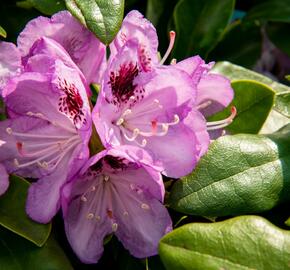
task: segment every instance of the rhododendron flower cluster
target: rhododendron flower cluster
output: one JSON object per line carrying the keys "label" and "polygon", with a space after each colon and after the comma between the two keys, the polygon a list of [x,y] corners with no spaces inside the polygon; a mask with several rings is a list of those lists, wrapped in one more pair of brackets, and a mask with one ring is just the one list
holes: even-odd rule
{"label": "rhododendron flower cluster", "polygon": [[[125,18],[118,34],[110,46],[110,57],[106,59],[106,48],[98,39],[67,12],[62,11],[49,18],[40,17],[30,21],[17,40],[17,46],[6,42],[0,42],[0,91],[5,104],[7,119],[0,122],[0,195],[8,188],[8,172],[36,180],[31,185],[27,197],[26,212],[34,221],[48,223],[61,207],[68,240],[80,260],[86,263],[96,263],[103,253],[103,238],[114,233],[131,255],[140,258],[156,255],[159,239],[173,228],[169,214],[163,203],[165,191],[162,175],[177,178],[187,175],[194,169],[202,155],[206,153],[210,140],[212,130],[221,129],[232,121],[236,113],[234,107],[228,119],[208,123],[205,118],[228,106],[234,96],[229,80],[222,76],[209,73],[214,63],[206,64],[198,55],[177,63],[174,58],[170,65],[164,65],[174,45],[175,32],[170,32],[169,48],[161,61],[158,56],[158,40],[155,28],[137,11],[130,12]],[[96,105],[92,106],[90,83],[96,83],[101,86]],[[88,147],[97,135],[103,145]]]}

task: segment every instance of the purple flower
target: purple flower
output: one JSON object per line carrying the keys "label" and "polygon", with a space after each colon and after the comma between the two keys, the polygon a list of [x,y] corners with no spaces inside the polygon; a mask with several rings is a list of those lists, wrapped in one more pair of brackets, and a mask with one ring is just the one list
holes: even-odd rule
{"label": "purple flower", "polygon": [[172,229],[170,216],[162,203],[164,196],[164,188],[161,175],[159,172],[161,168],[153,164],[152,158],[140,148],[132,146],[122,146],[118,148],[106,150],[91,158],[83,169],[81,175],[67,185],[63,190],[64,195],[63,204],[65,212],[64,218],[67,237],[74,251],[84,263],[97,263],[103,252],[103,240],[105,236],[114,233],[124,246],[134,257],[143,258],[157,254],[158,243],[161,237]]}
{"label": "purple flower", "polygon": [[3,96],[9,118],[0,122],[0,138],[6,142],[0,149],[0,161],[5,167],[9,173],[15,173],[25,177],[38,178],[39,180],[31,185],[28,195],[27,204],[27,212],[30,217],[39,222],[46,223],[55,215],[60,205],[60,192],[62,187],[69,178],[76,174],[83,164],[87,161],[89,156],[88,143],[91,133],[91,120],[90,107],[87,97],[88,86],[85,85],[78,69],[74,69],[72,62],[68,57],[64,60],[66,64],[60,60],[50,56],[47,44],[51,44],[45,39],[37,41],[38,45],[43,47],[42,53],[33,55],[28,59],[26,64],[23,68],[24,72],[17,76],[10,79],[3,90]]}
{"label": "purple flower", "polygon": [[[139,50],[140,44],[136,39],[129,39],[116,55],[111,56],[103,79],[102,88],[97,104],[93,112],[93,119],[97,130],[105,146],[130,144],[143,147],[157,160],[162,161],[164,168],[164,174],[176,178],[190,173],[197,161],[200,151],[208,145],[208,135],[206,131],[206,124],[203,117],[194,107],[196,89],[190,77],[186,72],[179,70],[172,66],[156,66],[151,69],[144,63],[150,63],[149,59],[145,62],[143,52]],[[194,120],[197,125],[191,125]]]}
{"label": "purple flower", "polygon": [[34,43],[40,38],[47,37],[56,41],[66,50],[76,65],[78,65],[89,83],[93,82],[98,83],[100,82],[103,70],[105,67],[105,46],[87,29],[83,26],[67,11],[62,11],[55,14],[50,18],[44,17],[39,17],[29,22],[19,36],[17,41],[19,50],[24,58],[28,55]]}

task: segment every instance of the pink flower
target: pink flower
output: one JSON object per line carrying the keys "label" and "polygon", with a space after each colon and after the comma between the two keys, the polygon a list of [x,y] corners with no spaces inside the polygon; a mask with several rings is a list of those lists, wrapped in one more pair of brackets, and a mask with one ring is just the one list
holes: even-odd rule
{"label": "pink flower", "polygon": [[[206,141],[199,138],[200,136],[208,138],[204,117],[194,108],[196,89],[189,75],[185,72],[177,69],[172,66],[156,66],[151,71],[150,65],[144,65],[150,61],[144,61],[143,54],[139,49],[141,45],[136,39],[130,39],[116,54],[111,56],[103,79],[101,92],[93,112],[94,123],[102,141],[105,146],[126,144],[140,146],[146,150],[157,160],[161,161],[165,169],[163,173],[172,177],[181,177],[191,172],[195,165],[200,151],[203,147],[200,143],[208,145]],[[188,118],[189,114],[196,121],[196,125],[187,125],[193,121]]]}
{"label": "pink flower", "polygon": [[23,73],[8,80],[2,93],[9,118],[0,122],[0,137],[6,142],[0,149],[0,161],[5,167],[9,173],[15,173],[25,177],[38,178],[39,180],[31,185],[28,195],[27,204],[27,212],[30,217],[37,221],[45,223],[49,221],[59,209],[60,203],[60,192],[62,187],[69,178],[76,174],[89,157],[88,143],[91,133],[91,118],[90,107],[87,97],[88,86],[84,82],[83,77],[63,49],[59,48],[63,61],[50,54],[48,49],[50,45],[54,45],[55,42],[48,39],[42,39],[37,41],[35,45],[42,53],[31,55],[23,69]]}
{"label": "pink flower", "polygon": [[152,158],[140,148],[132,146],[124,146],[113,149],[106,150],[91,158],[78,177],[67,185],[63,191],[64,195],[63,204],[65,211],[64,219],[67,237],[74,251],[84,263],[97,263],[103,252],[103,241],[105,236],[114,233],[124,246],[134,256],[140,258],[156,255],[159,241],[161,237],[172,229],[170,217],[166,209],[162,204],[164,196],[164,188],[159,166],[154,165]]}

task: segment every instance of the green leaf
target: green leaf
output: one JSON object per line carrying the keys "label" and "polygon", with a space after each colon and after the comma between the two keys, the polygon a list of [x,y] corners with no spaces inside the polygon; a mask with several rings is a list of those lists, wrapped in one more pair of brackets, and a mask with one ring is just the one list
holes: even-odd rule
{"label": "green leaf", "polygon": [[285,221],[285,225],[290,226],[290,217]]}
{"label": "green leaf", "polygon": [[256,21],[263,21],[261,22],[267,21],[286,22],[290,22],[290,0],[276,1],[278,0],[269,0],[265,1],[262,1],[260,4],[256,5],[249,11],[244,19],[249,22]]}
{"label": "green leaf", "polygon": [[234,98],[232,102],[229,107],[222,111],[209,118],[210,121],[214,121],[223,119],[230,115],[230,107],[235,106],[237,110],[237,115],[232,123],[225,128],[232,134],[243,133],[250,133],[255,134],[259,132],[268,116],[270,112],[274,102],[274,96],[275,94],[273,90],[267,86],[256,81],[246,80],[238,80],[232,82],[232,87],[234,90]]}
{"label": "green leaf", "polygon": [[49,236],[51,229],[51,224],[46,225],[37,223],[33,221],[26,215],[25,208],[27,193],[29,187],[29,183],[25,179],[15,176],[10,176],[10,185],[8,191],[4,195],[0,197],[0,225],[27,239],[32,242],[38,246],[42,246],[46,241]]}
{"label": "green leaf", "polygon": [[[211,59],[215,61],[226,60],[245,67],[252,68],[259,58],[261,54],[262,39],[260,27],[253,25],[249,27],[244,27],[240,21],[236,21],[236,22],[232,24],[224,34],[223,38],[209,55],[209,59]],[[248,41],[251,40],[251,42]]]}
{"label": "green leaf", "polygon": [[239,80],[243,79],[254,80],[262,83],[267,85],[271,88],[276,92],[275,106],[275,110],[276,110],[287,117],[290,117],[290,105],[289,101],[290,87],[277,82],[267,77],[255,72],[228,62],[218,62],[214,67],[212,71],[223,75],[227,77],[232,80]]}
{"label": "green leaf", "polygon": [[206,57],[209,52],[213,49],[221,38],[226,27],[227,26],[232,15],[235,2],[234,0],[222,0],[218,1],[212,0],[181,0],[176,6],[174,12],[174,21],[176,28],[177,35],[173,55],[179,60],[192,55],[198,54],[203,57]]}
{"label": "green leaf", "polygon": [[290,119],[287,117],[286,117],[275,110],[272,110],[269,115],[262,128],[259,133],[262,134],[269,134],[275,132],[282,127],[290,123]]}
{"label": "green leaf", "polygon": [[187,214],[205,216],[216,216],[237,215],[245,213],[257,213],[271,209],[281,202],[290,200],[290,132],[285,128],[278,132],[267,136],[242,134],[221,137],[210,145],[208,152],[201,159],[195,170],[189,175],[176,182],[171,191],[169,199],[169,206],[175,210]]}
{"label": "green leaf", "polygon": [[273,225],[265,219],[257,216],[243,216],[220,222],[207,224],[205,223],[192,223],[179,228],[168,234],[161,239],[159,246],[159,253],[164,264],[167,270],[205,270],[224,270],[226,269],[239,270],[269,269],[274,270],[289,269],[290,247],[290,232],[279,228]]}
{"label": "green leaf", "polygon": [[172,19],[173,13],[173,11],[178,1],[179,0],[148,0],[147,3],[146,14],[146,18],[154,25],[156,29],[158,34],[159,44],[158,48],[162,55],[164,54],[168,47],[169,41],[168,39],[169,35],[169,31],[173,30],[174,28],[172,25],[173,17]]}
{"label": "green leaf", "polygon": [[49,15],[51,15],[59,11],[64,10],[66,9],[65,4],[63,0],[29,0],[32,4],[34,8],[35,8],[44,14]]}
{"label": "green leaf", "polygon": [[49,270],[71,270],[73,269],[65,255],[63,251],[54,239],[50,237],[43,247],[37,247],[28,241],[0,227],[0,268],[4,270],[22,270],[26,269]]}
{"label": "green leaf", "polygon": [[0,26],[0,36],[1,36],[5,38],[7,37],[7,34],[5,30]]}
{"label": "green leaf", "polygon": [[124,0],[65,0],[68,9],[77,19],[91,30],[104,44],[108,45],[112,41],[119,30],[122,22],[124,10]]}

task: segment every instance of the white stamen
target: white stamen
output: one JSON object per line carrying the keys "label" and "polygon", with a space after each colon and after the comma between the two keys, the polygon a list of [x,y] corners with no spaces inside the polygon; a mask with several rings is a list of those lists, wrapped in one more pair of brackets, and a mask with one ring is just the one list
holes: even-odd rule
{"label": "white stamen", "polygon": [[100,221],[101,217],[98,215],[95,217],[96,221]]}
{"label": "white stamen", "polygon": [[81,201],[86,202],[87,202],[87,198],[83,195],[82,197],[81,195]]}
{"label": "white stamen", "polygon": [[197,106],[196,109],[198,110],[207,108],[208,106],[212,104],[212,101],[208,100],[210,101],[207,101]]}
{"label": "white stamen", "polygon": [[160,66],[161,64],[162,66],[170,54],[173,48],[175,40],[175,37],[176,35],[174,31],[170,31],[169,36],[170,34],[170,42],[167,50],[165,54],[160,62]]}
{"label": "white stamen", "polygon": [[109,181],[110,177],[106,175],[104,177],[104,181],[107,182]]}
{"label": "white stamen", "polygon": [[237,111],[235,107],[232,107],[231,110],[231,115],[225,119],[217,121],[209,122],[207,122],[207,130],[214,130],[222,128],[228,126],[230,124],[231,124],[237,113]]}
{"label": "white stamen", "polygon": [[123,214],[124,216],[128,216],[130,214],[126,211],[124,211]]}

